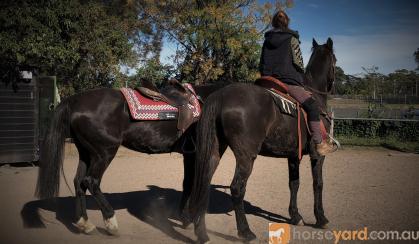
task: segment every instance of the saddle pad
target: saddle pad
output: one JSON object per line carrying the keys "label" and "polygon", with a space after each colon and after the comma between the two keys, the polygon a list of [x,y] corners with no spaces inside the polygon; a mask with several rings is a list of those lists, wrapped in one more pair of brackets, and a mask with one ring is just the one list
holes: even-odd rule
{"label": "saddle pad", "polygon": [[296,103],[295,103],[284,97],[274,91],[270,89],[268,90],[272,95],[276,104],[279,108],[282,113],[290,115],[294,117],[298,116],[297,115],[297,110]]}
{"label": "saddle pad", "polygon": [[193,96],[192,95],[191,100],[188,105],[189,109],[191,109],[193,112],[193,116],[194,118],[198,118],[200,116],[201,112],[201,107],[199,101],[198,96],[195,91],[191,84],[187,83],[184,83],[183,86],[191,92]]}
{"label": "saddle pad", "polygon": [[[131,115],[134,120],[174,120],[178,118],[178,108],[175,107],[165,102],[159,101],[155,101],[151,99],[144,96],[137,91],[133,89],[127,88],[121,88],[120,91],[124,96],[127,102],[129,109]],[[189,109],[191,109],[193,113],[193,117],[195,118],[200,116],[201,110],[199,102],[192,87],[188,83],[189,87],[185,85],[194,94],[189,104],[187,105]]]}
{"label": "saddle pad", "polygon": [[146,97],[145,97],[135,90],[128,88],[121,88],[121,91],[127,101],[131,116],[135,120],[162,120],[162,113],[168,113],[173,115],[168,117],[164,119],[176,119],[178,110],[177,108],[168,104],[164,102],[159,101],[155,101]]}

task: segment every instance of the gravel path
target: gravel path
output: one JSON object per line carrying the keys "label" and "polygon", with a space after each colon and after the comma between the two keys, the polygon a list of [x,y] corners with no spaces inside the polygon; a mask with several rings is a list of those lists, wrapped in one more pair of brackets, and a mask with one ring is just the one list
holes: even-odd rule
{"label": "gravel path", "polygon": [[[178,154],[146,155],[121,148],[103,178],[102,188],[116,211],[121,235],[117,237],[105,235],[101,214],[92,198],[88,197],[88,213],[91,220],[99,228],[91,235],[79,234],[72,224],[74,212],[72,193],[73,189],[72,182],[78,162],[78,155],[74,145],[67,145],[64,170],[71,192],[62,179],[60,197],[54,202],[37,200],[33,197],[37,174],[37,167],[19,167],[4,165],[0,168],[0,215],[2,222],[0,226],[1,243],[137,243],[182,243],[196,240],[192,229],[181,229],[179,223],[171,214],[177,207],[181,194],[181,184],[183,176],[182,156]],[[326,159],[324,171],[324,198],[325,212],[330,221],[329,229],[361,229],[367,226],[369,230],[419,230],[419,155],[398,152],[380,148],[360,148],[350,147],[339,151]],[[268,223],[273,221],[282,222],[288,220],[288,204],[289,200],[287,160],[259,156],[256,160],[254,170],[249,180],[245,200],[248,220],[251,228],[258,237],[257,243],[268,243]],[[227,243],[238,242],[234,214],[231,206],[228,187],[232,179],[235,165],[231,151],[227,151],[222,160],[212,182],[214,186],[212,190],[207,225],[212,243]],[[313,211],[312,179],[308,158],[304,158],[300,168],[301,183],[298,198],[299,209],[306,223],[311,224],[315,222]],[[309,226],[292,228],[309,231],[316,230]]]}

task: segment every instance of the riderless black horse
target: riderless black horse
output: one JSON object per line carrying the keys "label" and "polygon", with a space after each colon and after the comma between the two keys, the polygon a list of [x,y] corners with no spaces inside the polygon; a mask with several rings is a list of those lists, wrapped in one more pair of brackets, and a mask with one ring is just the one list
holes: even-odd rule
{"label": "riderless black horse", "polygon": [[[195,123],[181,136],[178,130],[176,120],[156,121],[134,121],[130,116],[126,100],[121,92],[115,89],[104,88],[89,91],[72,96],[60,103],[56,109],[40,155],[40,166],[36,194],[40,198],[50,198],[58,195],[60,178],[60,168],[62,168],[63,159],[64,141],[66,137],[72,137],[79,153],[79,163],[74,181],[76,209],[76,226],[83,232],[88,233],[96,228],[88,219],[86,208],[86,190],[89,190],[96,201],[102,213],[107,231],[111,234],[116,234],[118,229],[114,210],[104,196],[100,187],[102,177],[121,145],[136,151],[152,154],[175,152],[183,153],[184,159],[184,170],[183,193],[180,206],[182,210],[191,190],[195,158],[194,151],[184,150],[185,145],[191,147],[191,141],[186,139],[195,137]],[[163,87],[163,93],[168,94],[174,98],[185,95],[186,89],[176,81],[174,84]],[[221,86],[199,86],[195,87],[196,94],[204,99],[212,92]]]}
{"label": "riderless black horse", "polygon": [[[205,213],[207,209],[209,196],[209,188],[212,177],[227,146],[231,147],[236,159],[236,169],[230,188],[239,236],[245,240],[251,240],[257,237],[250,230],[243,205],[247,181],[252,171],[253,165],[257,155],[261,155],[273,157],[288,158],[289,176],[289,186],[291,193],[289,211],[291,224],[302,224],[303,220],[298,211],[297,204],[297,193],[299,186],[299,163],[300,165],[297,129],[297,117],[282,113],[268,90],[251,84],[233,84],[216,91],[208,97],[204,106],[202,116],[198,123],[197,134],[197,149],[194,184],[188,204],[189,213],[194,222],[195,232],[198,237],[198,241],[203,243],[209,240],[205,225]],[[333,41],[329,38],[326,44],[320,45],[313,39],[312,55],[307,66],[305,75],[307,80],[306,85],[307,89],[313,92],[315,99],[319,102],[321,111],[326,111],[326,105],[327,95],[331,89],[334,81],[336,60],[333,50]],[[313,178],[314,200],[314,213],[317,221],[316,226],[323,227],[329,222],[324,214],[322,199],[323,182],[322,177],[322,168],[325,157],[318,155],[313,144],[310,140],[308,129],[303,127],[301,132],[302,138],[303,154],[310,154]],[[322,120],[328,129],[331,124],[323,116]],[[303,116],[301,116],[301,124],[304,125]]]}

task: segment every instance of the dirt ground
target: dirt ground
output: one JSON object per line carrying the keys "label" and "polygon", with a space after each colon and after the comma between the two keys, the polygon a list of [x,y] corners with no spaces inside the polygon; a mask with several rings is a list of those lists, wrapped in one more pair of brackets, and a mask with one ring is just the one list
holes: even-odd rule
{"label": "dirt ground", "polygon": [[[34,167],[20,167],[4,165],[0,168],[0,189],[1,195],[0,206],[0,243],[166,243],[178,243],[191,242],[196,239],[192,228],[182,229],[178,221],[173,218],[172,212],[176,210],[181,194],[181,185],[183,174],[182,157],[178,154],[148,155],[121,148],[103,178],[102,188],[116,212],[119,223],[119,237],[110,236],[105,233],[101,214],[92,198],[88,198],[88,216],[98,229],[91,235],[79,234],[72,223],[74,215],[72,192],[72,181],[78,161],[78,155],[74,145],[67,145],[64,170],[71,192],[62,179],[60,197],[55,201],[41,201],[33,198],[38,168]],[[354,230],[366,227],[370,230],[419,230],[419,155],[398,152],[380,148],[357,148],[351,147],[338,151],[326,159],[324,171],[324,203],[326,215],[330,221],[329,229],[345,229]],[[256,161],[253,173],[249,179],[245,205],[250,226],[258,238],[255,243],[268,243],[268,222],[285,222],[288,218],[288,207],[289,199],[287,160],[259,156]],[[234,215],[229,198],[229,186],[234,172],[235,162],[231,151],[226,152],[214,177],[207,226],[212,243],[227,243],[238,242]],[[300,168],[300,177],[301,181],[298,201],[300,212],[307,224],[314,224],[312,182],[309,160],[305,157]],[[316,230],[309,226],[297,226],[299,230]],[[313,240],[300,243],[314,243]]]}

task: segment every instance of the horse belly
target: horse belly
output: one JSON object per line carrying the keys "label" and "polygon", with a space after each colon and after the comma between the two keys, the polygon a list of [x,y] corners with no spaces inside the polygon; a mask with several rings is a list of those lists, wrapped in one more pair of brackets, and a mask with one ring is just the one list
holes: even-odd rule
{"label": "horse belly", "polygon": [[176,121],[141,121],[137,122],[132,122],[129,127],[124,134],[122,145],[130,149],[141,152],[146,153],[152,154],[159,153],[167,153],[172,152],[175,145],[179,138],[177,132]]}
{"label": "horse belly", "polygon": [[281,116],[282,118],[278,120],[269,132],[261,147],[260,155],[274,157],[287,157],[291,155],[295,155],[298,151],[298,135],[296,121],[292,118],[288,116]]}

